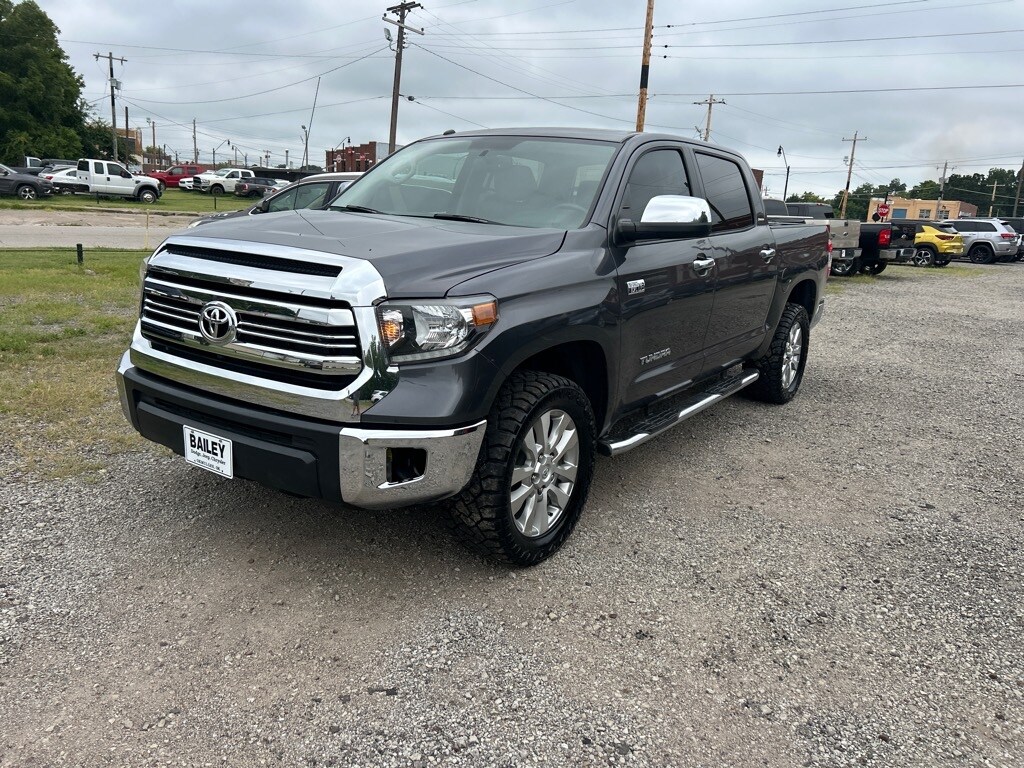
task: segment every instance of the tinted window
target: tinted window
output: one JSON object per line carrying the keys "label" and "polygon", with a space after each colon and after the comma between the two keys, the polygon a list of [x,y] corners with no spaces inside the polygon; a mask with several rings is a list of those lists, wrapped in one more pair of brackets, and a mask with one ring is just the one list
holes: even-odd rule
{"label": "tinted window", "polygon": [[267,209],[268,212],[275,212],[288,210],[292,210],[294,206],[295,196],[298,188],[295,188],[276,196],[269,201]]}
{"label": "tinted window", "polygon": [[104,175],[104,164],[98,161],[93,163],[93,170],[95,174]]}
{"label": "tinted window", "polygon": [[654,197],[660,195],[691,195],[681,155],[676,149],[661,149],[647,152],[636,163],[630,173],[625,190],[619,216],[636,221],[640,220],[648,202]]}
{"label": "tinted window", "polygon": [[766,215],[788,215],[789,211],[785,202],[779,200],[769,199],[764,199],[764,206]]}
{"label": "tinted window", "polygon": [[696,157],[707,200],[712,210],[712,232],[747,227],[753,224],[753,212],[741,169],[735,162],[718,157],[697,152]]}
{"label": "tinted window", "polygon": [[295,200],[295,209],[319,207],[325,203],[326,194],[330,185],[329,181],[322,183],[312,183],[300,186],[296,191]]}

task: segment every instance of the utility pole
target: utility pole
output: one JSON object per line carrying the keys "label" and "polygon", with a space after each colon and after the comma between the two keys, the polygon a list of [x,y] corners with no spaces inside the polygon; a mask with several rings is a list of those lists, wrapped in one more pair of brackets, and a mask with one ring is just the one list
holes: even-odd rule
{"label": "utility pole", "polygon": [[[423,6],[417,2],[404,2],[398,5],[387,8],[385,12],[399,16],[397,22],[384,16],[382,20],[398,27],[392,101],[389,140],[389,155],[395,151],[396,144],[398,109],[403,51],[405,44],[405,34],[407,29],[405,22],[407,13]],[[425,31],[412,27],[407,27],[412,31],[423,35]]]}
{"label": "utility pole", "polygon": [[712,93],[708,99],[700,102],[694,102],[695,105],[707,105],[707,111],[706,122],[702,138],[705,142],[709,141],[711,129],[712,108],[716,104],[725,104],[725,100],[716,100]]}
{"label": "utility pole", "polygon": [[[112,128],[112,157],[115,162],[118,162],[117,140],[117,127],[115,92],[115,86],[119,83],[114,79],[113,64],[114,58],[112,52],[108,52],[107,56],[97,53],[94,54],[94,59],[98,61],[101,58],[108,58],[109,68],[110,102],[111,106]],[[126,59],[122,57],[118,59],[122,64],[126,63]]]}
{"label": "utility pole", "polygon": [[940,186],[936,208],[936,220],[940,221],[942,220],[941,213],[941,205],[944,194],[944,188],[948,166],[948,161],[946,161],[943,166],[942,173],[939,180]]}
{"label": "utility pole", "polygon": [[840,214],[839,218],[846,219],[847,206],[856,146],[858,140],[863,141],[867,140],[867,137],[859,138],[856,130],[853,139],[848,139],[844,137],[842,141],[852,141],[852,147],[849,159],[848,173],[843,195]]}
{"label": "utility pole", "polygon": [[994,203],[997,189],[999,185],[997,181],[992,183],[993,189],[991,198],[990,202],[989,215],[991,218],[993,215]]}
{"label": "utility pole", "polygon": [[154,155],[158,155],[153,160],[154,165],[162,165],[162,157],[159,156],[159,148],[156,142],[155,131],[155,121],[148,117],[146,119],[151,128],[152,134],[152,146],[154,151]]}
{"label": "utility pole", "polygon": [[1022,181],[1024,178],[1024,161],[1022,161],[1022,166],[1020,171],[1017,176],[1017,183],[1012,216],[1017,217],[1018,205],[1021,191]]}
{"label": "utility pole", "polygon": [[193,121],[193,142],[194,156],[193,163],[199,163],[199,156],[197,143],[196,124],[196,120],[194,117]]}
{"label": "utility pole", "polygon": [[649,71],[652,41],[654,6],[654,0],[648,0],[646,18],[639,93],[636,126],[636,131],[641,132],[644,128],[646,108]]}

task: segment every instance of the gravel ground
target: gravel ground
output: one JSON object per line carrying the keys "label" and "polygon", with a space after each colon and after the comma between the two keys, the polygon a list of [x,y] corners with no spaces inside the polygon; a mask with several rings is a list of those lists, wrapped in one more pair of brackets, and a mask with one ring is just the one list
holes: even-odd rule
{"label": "gravel ground", "polygon": [[1019,766],[1024,764],[1022,393],[1024,264],[942,270],[891,269],[874,282],[845,282],[816,330],[802,394],[787,407],[769,407],[735,398],[623,457],[601,460],[585,517],[561,554],[532,570],[505,570],[470,557],[445,531],[443,509],[383,513],[349,511],[210,476],[156,450],[114,457],[101,482],[49,481],[19,473],[8,447],[0,446],[0,766],[744,766]]}

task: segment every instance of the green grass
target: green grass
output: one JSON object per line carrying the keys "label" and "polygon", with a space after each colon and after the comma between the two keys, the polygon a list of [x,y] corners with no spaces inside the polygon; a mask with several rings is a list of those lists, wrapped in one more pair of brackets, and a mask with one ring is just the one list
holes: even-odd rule
{"label": "green grass", "polygon": [[0,421],[5,437],[27,468],[48,476],[89,475],[104,468],[106,456],[143,445],[121,415],[113,377],[118,359],[128,346],[137,315],[139,264],[148,251],[86,250],[84,266],[77,265],[74,250],[0,250],[0,381]]}
{"label": "green grass", "polygon": [[179,212],[204,214],[219,211],[232,211],[246,208],[255,203],[256,199],[236,197],[233,193],[216,197],[209,194],[186,192],[173,188],[168,188],[160,199],[152,204],[112,197],[101,197],[97,200],[96,196],[84,195],[56,195],[50,198],[31,201],[25,201],[15,198],[0,198],[0,209],[37,209],[81,211],[92,208],[121,209],[126,211]]}

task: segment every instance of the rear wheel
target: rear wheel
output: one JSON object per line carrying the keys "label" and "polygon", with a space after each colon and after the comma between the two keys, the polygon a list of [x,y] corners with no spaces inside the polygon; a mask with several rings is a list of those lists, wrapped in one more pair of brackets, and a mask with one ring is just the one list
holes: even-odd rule
{"label": "rear wheel", "polygon": [[38,195],[36,189],[30,185],[24,184],[17,187],[16,193],[19,198],[25,200],[32,200],[36,199]]}
{"label": "rear wheel", "polygon": [[510,564],[527,566],[539,563],[559,550],[574,528],[585,503],[593,473],[596,430],[591,404],[577,383],[557,375],[523,370],[512,375],[502,388],[491,411],[477,466],[470,482],[456,499],[452,511],[458,534],[469,547],[493,559]]}
{"label": "rear wheel", "polygon": [[775,332],[768,352],[755,365],[761,377],[752,385],[743,391],[754,399],[777,404],[787,403],[797,394],[802,378],[809,348],[809,318],[806,310],[801,304],[788,303],[783,313]]}
{"label": "rear wheel", "polygon": [[854,275],[860,271],[861,263],[859,257],[848,261],[834,261],[831,268],[831,274],[835,276],[840,276],[844,277]]}
{"label": "rear wheel", "polygon": [[924,267],[931,266],[936,263],[937,257],[936,251],[932,248],[928,246],[921,246],[916,249],[913,259],[913,263],[917,266]]}
{"label": "rear wheel", "polygon": [[887,268],[887,261],[875,261],[861,265],[861,273],[872,275],[877,275],[881,273]]}
{"label": "rear wheel", "polygon": [[947,257],[943,257],[935,259],[933,266],[941,268],[941,267],[945,267],[950,263],[951,259]]}
{"label": "rear wheel", "polygon": [[977,264],[991,264],[995,259],[994,251],[987,245],[980,244],[972,247],[968,254],[970,261]]}

